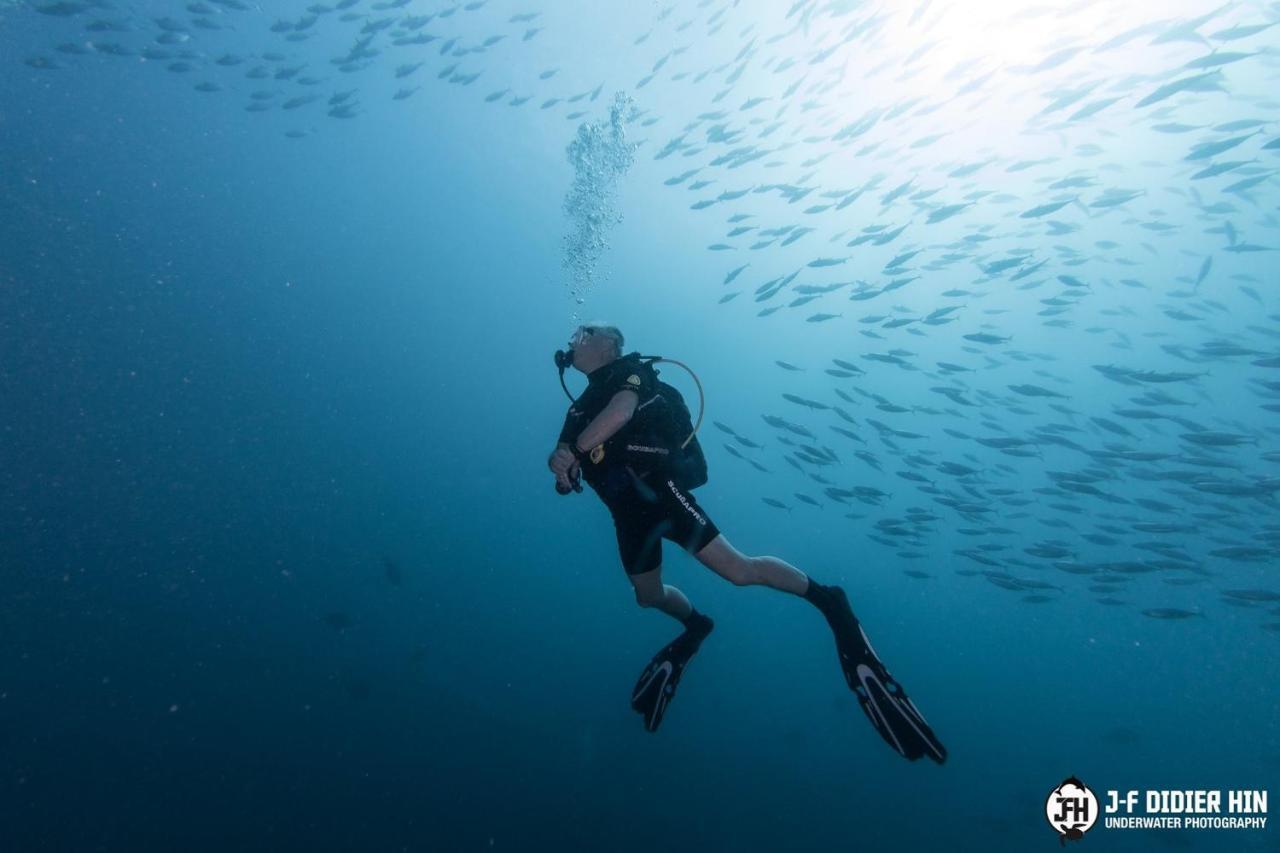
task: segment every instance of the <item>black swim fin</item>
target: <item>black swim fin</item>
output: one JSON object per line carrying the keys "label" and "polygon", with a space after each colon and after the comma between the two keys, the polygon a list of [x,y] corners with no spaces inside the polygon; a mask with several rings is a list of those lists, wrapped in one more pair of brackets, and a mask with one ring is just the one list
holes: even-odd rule
{"label": "black swim fin", "polygon": [[839,660],[848,685],[857,697],[862,709],[883,739],[896,751],[909,760],[914,761],[925,755],[940,764],[945,763],[947,751],[901,686],[875,654],[859,622],[852,612],[846,595],[841,587],[831,587],[832,602],[824,611],[835,636]]}
{"label": "black swim fin", "polygon": [[702,642],[715,626],[713,620],[702,614],[694,614],[687,623],[685,631],[655,655],[641,675],[634,688],[631,703],[632,709],[643,715],[646,730],[652,733],[656,731],[675,692],[684,669],[698,650]]}

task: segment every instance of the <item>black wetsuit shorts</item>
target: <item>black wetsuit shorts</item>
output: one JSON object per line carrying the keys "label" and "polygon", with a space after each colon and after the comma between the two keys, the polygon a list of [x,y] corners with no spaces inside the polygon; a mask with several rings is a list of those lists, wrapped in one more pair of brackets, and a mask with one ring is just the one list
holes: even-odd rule
{"label": "black wetsuit shorts", "polygon": [[609,474],[611,479],[628,479],[629,483],[615,483],[606,503],[613,517],[622,564],[629,576],[658,569],[661,564],[661,540],[665,538],[675,543],[691,554],[696,554],[719,535],[719,531],[690,492],[680,489],[671,479],[651,473],[641,477],[628,467],[619,467]]}

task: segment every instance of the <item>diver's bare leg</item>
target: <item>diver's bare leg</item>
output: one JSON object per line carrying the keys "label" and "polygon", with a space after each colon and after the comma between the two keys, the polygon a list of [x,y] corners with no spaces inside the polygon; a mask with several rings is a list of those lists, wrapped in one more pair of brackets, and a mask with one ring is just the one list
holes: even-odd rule
{"label": "diver's bare leg", "polygon": [[722,577],[738,586],[763,585],[800,596],[804,596],[809,584],[808,577],[795,567],[777,557],[769,556],[747,556],[735,549],[723,535],[719,535],[694,555],[699,561]]}
{"label": "diver's bare leg", "polygon": [[636,601],[639,606],[656,608],[682,622],[688,619],[693,609],[687,597],[677,588],[663,583],[661,576],[661,566],[650,571],[628,576],[635,590]]}

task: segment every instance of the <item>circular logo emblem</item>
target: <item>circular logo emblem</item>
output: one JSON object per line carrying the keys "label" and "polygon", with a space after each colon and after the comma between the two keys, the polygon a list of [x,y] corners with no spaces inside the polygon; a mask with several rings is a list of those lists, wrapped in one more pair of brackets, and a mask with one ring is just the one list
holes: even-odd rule
{"label": "circular logo emblem", "polygon": [[626,379],[627,383],[633,385],[637,385],[641,384],[640,376],[633,374]]}
{"label": "circular logo emblem", "polygon": [[1045,807],[1046,817],[1050,825],[1060,835],[1060,843],[1065,844],[1066,840],[1077,841],[1095,824],[1098,813],[1098,801],[1093,792],[1080,780],[1075,777],[1069,777],[1049,793]]}

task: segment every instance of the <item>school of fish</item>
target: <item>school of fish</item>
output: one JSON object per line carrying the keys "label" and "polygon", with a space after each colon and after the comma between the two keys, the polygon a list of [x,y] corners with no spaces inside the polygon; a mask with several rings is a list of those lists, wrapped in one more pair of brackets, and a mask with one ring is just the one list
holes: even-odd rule
{"label": "school of fish", "polygon": [[[430,86],[471,87],[492,108],[533,109],[580,125],[569,156],[611,164],[603,180],[577,184],[564,205],[575,221],[569,267],[580,302],[606,239],[589,225],[618,218],[605,193],[637,156],[662,173],[660,191],[723,272],[689,285],[689,303],[757,326],[760,342],[788,338],[780,323],[827,346],[822,359],[773,353],[778,406],[757,416],[716,417],[703,436],[717,476],[755,477],[764,504],[781,512],[837,513],[898,556],[908,577],[928,582],[944,570],[987,583],[1029,605],[1079,600],[1166,620],[1205,618],[1225,607],[1246,610],[1260,628],[1280,636],[1280,310],[1280,100],[1280,2],[1133,4],[1096,0],[1023,5],[961,45],[955,36],[976,5],[925,0],[897,4],[842,0],[747,3],[736,0],[692,0],[654,8],[651,26],[631,39],[638,79],[582,81],[570,57],[514,80],[521,46],[539,37],[555,14],[483,0],[445,5],[407,0],[341,0],[277,18],[241,0],[193,0],[165,17],[138,18],[112,0],[33,2],[24,13],[62,19],[78,32],[23,60],[42,74],[122,59],[187,78],[198,95],[237,97],[247,113],[298,116],[286,135],[300,140],[383,105],[425,99]],[[346,50],[319,56],[307,49],[319,31],[343,32]],[[247,29],[276,42],[269,50],[237,51]],[[609,119],[590,123],[611,102]]]}

